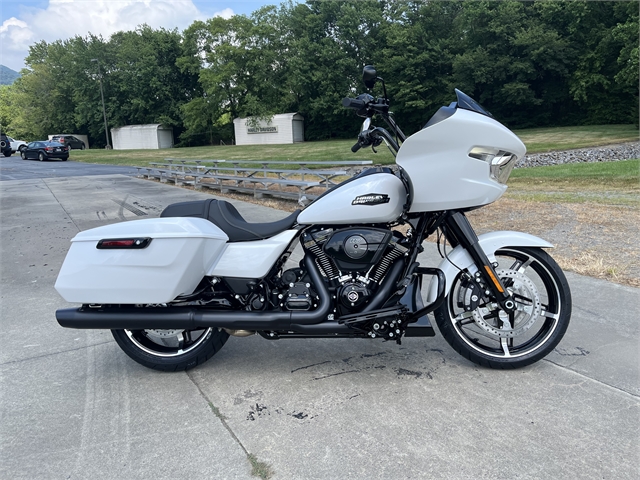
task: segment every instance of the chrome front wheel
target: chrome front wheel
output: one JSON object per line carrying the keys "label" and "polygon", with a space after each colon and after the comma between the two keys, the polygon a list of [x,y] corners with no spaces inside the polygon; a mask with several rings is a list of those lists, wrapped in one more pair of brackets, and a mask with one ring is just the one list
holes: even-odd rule
{"label": "chrome front wheel", "polygon": [[571,294],[566,278],[557,263],[544,251],[537,248],[511,247],[496,251],[495,258],[497,263],[496,272],[516,303],[516,309],[511,313],[504,311],[477,278],[465,270],[458,275],[445,302],[434,314],[440,330],[447,342],[462,355],[475,363],[493,368],[518,368],[534,363],[550,353],[561,340],[568,326],[571,314]]}

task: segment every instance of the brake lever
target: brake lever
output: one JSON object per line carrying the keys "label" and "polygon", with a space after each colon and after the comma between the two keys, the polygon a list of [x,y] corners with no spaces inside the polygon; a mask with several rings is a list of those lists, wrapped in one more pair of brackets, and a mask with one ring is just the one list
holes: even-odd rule
{"label": "brake lever", "polygon": [[371,146],[372,150],[374,153],[378,153],[375,147],[377,147],[382,143],[382,139],[379,137],[373,137],[373,141],[371,141]]}

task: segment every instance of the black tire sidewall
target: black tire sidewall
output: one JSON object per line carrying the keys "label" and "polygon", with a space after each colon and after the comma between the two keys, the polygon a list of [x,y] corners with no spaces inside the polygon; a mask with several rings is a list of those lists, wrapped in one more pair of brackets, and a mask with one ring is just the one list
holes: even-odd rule
{"label": "black tire sidewall", "polygon": [[[562,306],[557,326],[543,346],[528,354],[511,359],[498,358],[483,354],[469,347],[460,337],[450,320],[449,309],[450,296],[448,295],[443,304],[434,313],[437,325],[443,337],[459,354],[476,364],[494,369],[511,369],[524,367],[533,364],[548,355],[558,344],[565,334],[569,324],[572,307],[572,300],[569,285],[563,272],[554,260],[543,250],[539,248],[511,247],[504,247],[505,250],[512,250],[524,253],[533,257],[546,268],[558,287],[559,301]],[[459,274],[454,281],[453,286],[458,282]]]}
{"label": "black tire sidewall", "polygon": [[124,330],[111,330],[113,337],[123,351],[131,358],[138,363],[152,369],[164,371],[184,371],[195,367],[205,362],[220,350],[229,338],[229,334],[223,330],[212,329],[208,334],[208,338],[195,348],[185,354],[173,357],[164,357],[156,356],[142,350],[132,342]]}

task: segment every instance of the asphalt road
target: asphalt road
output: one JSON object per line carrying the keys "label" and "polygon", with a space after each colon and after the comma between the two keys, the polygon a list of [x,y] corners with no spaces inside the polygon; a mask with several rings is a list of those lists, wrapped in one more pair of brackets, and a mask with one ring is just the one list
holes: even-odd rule
{"label": "asphalt road", "polygon": [[[145,478],[234,479],[253,478],[250,458],[270,467],[274,479],[576,478],[639,479],[639,290],[569,273],[574,300],[574,312],[569,331],[557,349],[537,364],[517,371],[495,371],[477,367],[456,354],[441,337],[405,339],[402,346],[373,340],[284,340],[272,342],[257,337],[231,338],[216,357],[188,373],[159,373],[140,366],[121,352],[107,331],[63,330],[54,319],[55,309],[69,307],[52,288],[71,239],[78,231],[112,222],[157,216],[167,204],[209,195],[121,175],[99,175],[52,178],[47,171],[51,166],[35,162],[27,168],[43,168],[41,178],[0,182],[0,339],[0,479],[78,479]],[[279,218],[285,213],[236,201],[239,210],[253,222]]]}
{"label": "asphalt road", "polygon": [[19,154],[14,154],[10,157],[0,157],[0,181],[13,180],[23,180],[41,178],[60,178],[95,175],[111,175],[115,174],[130,175],[137,175],[137,169],[132,167],[124,166],[116,166],[82,163],[73,161],[73,150],[68,161],[52,160],[41,162],[37,160],[22,160]]}

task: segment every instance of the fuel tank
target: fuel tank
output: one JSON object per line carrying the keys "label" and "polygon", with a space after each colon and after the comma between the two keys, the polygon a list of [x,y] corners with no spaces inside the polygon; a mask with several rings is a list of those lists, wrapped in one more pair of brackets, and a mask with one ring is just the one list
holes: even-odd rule
{"label": "fuel tank", "polygon": [[402,181],[389,170],[371,169],[339,185],[320,197],[301,212],[297,219],[298,224],[329,224],[334,225],[364,223],[386,223],[391,222],[399,218],[407,201],[407,191]]}

